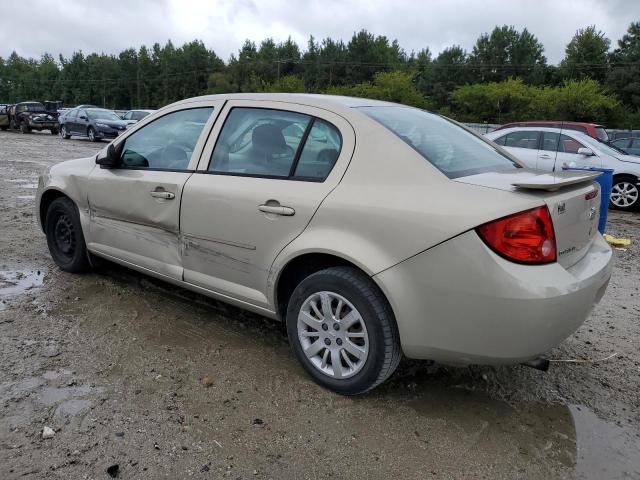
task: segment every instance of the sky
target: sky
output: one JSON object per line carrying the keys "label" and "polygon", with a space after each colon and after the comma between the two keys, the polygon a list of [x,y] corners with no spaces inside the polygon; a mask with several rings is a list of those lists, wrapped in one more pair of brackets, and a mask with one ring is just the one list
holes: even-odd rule
{"label": "sky", "polygon": [[0,0],[0,56],[6,58],[14,51],[23,56],[38,58],[45,52],[69,56],[80,49],[85,53],[118,53],[127,48],[156,43],[164,44],[169,39],[177,46],[198,38],[225,61],[240,48],[246,38],[258,42],[270,36],[278,42],[290,37],[304,50],[311,34],[317,39],[329,37],[347,42],[355,32],[362,29],[397,40],[407,52],[418,51],[426,47],[436,54],[448,46],[458,44],[470,51],[479,35],[492,30],[495,25],[513,25],[519,30],[525,27],[543,43],[548,63],[556,64],[563,58],[565,47],[577,29],[593,24],[610,38],[614,48],[631,21],[640,21],[640,0],[383,0],[118,0],[102,1]]}

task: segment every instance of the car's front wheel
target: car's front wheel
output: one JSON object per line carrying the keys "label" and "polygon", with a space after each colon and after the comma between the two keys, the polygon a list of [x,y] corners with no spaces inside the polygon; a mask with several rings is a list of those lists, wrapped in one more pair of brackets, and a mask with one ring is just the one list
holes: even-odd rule
{"label": "car's front wheel", "polygon": [[365,393],[388,379],[395,370],[401,358],[401,351],[398,332],[393,314],[385,297],[369,276],[352,267],[333,267],[314,273],[302,281],[295,289],[288,304],[286,321],[289,339],[295,354],[306,370],[318,384],[342,394],[353,395]]}
{"label": "car's front wheel", "polygon": [[621,210],[632,211],[640,209],[640,189],[638,185],[639,180],[635,177],[630,175],[622,175],[614,177],[610,201],[612,207]]}
{"label": "car's front wheel", "polygon": [[76,206],[69,198],[63,197],[54,200],[47,209],[45,221],[45,229],[49,250],[54,261],[61,270],[76,273],[90,270],[90,264],[79,217]]}
{"label": "car's front wheel", "polygon": [[20,129],[21,133],[25,134],[31,132],[31,129],[28,124],[24,121],[23,120],[20,124]]}
{"label": "car's front wheel", "polygon": [[60,136],[64,139],[68,139],[72,136],[68,133],[67,129],[68,128],[64,125],[63,124],[60,128]]}
{"label": "car's front wheel", "polygon": [[95,129],[94,131],[93,127],[89,127],[87,132],[89,140],[92,142],[96,142],[98,139],[97,140]]}

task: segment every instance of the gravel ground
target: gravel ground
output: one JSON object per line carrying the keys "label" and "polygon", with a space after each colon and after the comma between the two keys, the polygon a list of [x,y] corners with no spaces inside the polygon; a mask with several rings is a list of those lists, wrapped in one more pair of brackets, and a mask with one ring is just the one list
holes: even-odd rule
{"label": "gravel ground", "polygon": [[[77,139],[65,141],[48,134],[0,133],[0,478],[66,479],[101,478],[166,478],[299,479],[347,478],[388,479],[640,478],[640,355],[638,345],[640,326],[640,214],[610,213],[609,233],[633,239],[630,248],[615,251],[616,265],[608,292],[583,327],[547,356],[553,359],[600,359],[617,354],[606,361],[581,363],[554,362],[547,374],[523,366],[454,368],[404,360],[391,381],[366,396],[348,399],[318,388],[304,373],[290,353],[283,325],[112,265],[87,275],[70,275],[55,268],[34,217],[34,196],[38,172],[53,163],[92,154],[104,145]],[[46,426],[53,430],[53,438],[42,438]]]}

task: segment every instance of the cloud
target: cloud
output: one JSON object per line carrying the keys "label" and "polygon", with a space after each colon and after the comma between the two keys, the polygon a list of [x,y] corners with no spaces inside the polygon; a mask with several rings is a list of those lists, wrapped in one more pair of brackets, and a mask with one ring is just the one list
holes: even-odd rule
{"label": "cloud", "polygon": [[540,0],[533,2],[522,0],[482,0],[478,1],[446,0],[417,1],[401,0],[374,1],[370,0],[259,0],[162,0],[112,1],[107,5],[84,1],[66,0],[62,2],[27,0],[1,0],[0,11],[4,26],[0,30],[0,56],[6,57],[14,50],[24,56],[39,58],[45,52],[69,56],[73,51],[116,53],[126,48],[163,43],[170,39],[177,45],[198,38],[224,59],[236,52],[247,38],[257,42],[269,36],[280,42],[290,36],[304,49],[310,34],[319,39],[327,37],[348,41],[353,33],[363,28],[398,41],[409,52],[429,47],[434,54],[453,44],[458,44],[470,51],[480,34],[490,31],[495,25],[511,24],[519,29],[526,28],[538,37],[545,47],[545,54],[551,64],[562,60],[565,47],[577,29],[594,24],[610,38],[614,47],[631,21],[640,19],[640,2],[632,0]]}

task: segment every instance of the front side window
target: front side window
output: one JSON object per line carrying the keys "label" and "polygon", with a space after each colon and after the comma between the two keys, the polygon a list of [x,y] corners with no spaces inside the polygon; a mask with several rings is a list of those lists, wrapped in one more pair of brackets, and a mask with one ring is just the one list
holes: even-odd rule
{"label": "front side window", "polygon": [[167,114],[138,130],[126,138],[122,151],[122,166],[132,168],[145,168],[183,170],[187,168],[196,144],[205,125],[213,111],[213,107],[206,107],[178,111]]}
{"label": "front side window", "polygon": [[584,146],[576,140],[563,134],[560,137],[560,143],[558,149],[559,152],[567,153],[572,154],[577,154],[579,148],[583,148]]}
{"label": "front side window", "polygon": [[492,171],[497,171],[521,168],[518,164],[502,154],[493,146],[454,122],[442,117],[419,109],[408,107],[361,107],[361,111],[387,128],[414,149],[444,174],[450,178],[454,178]]}
{"label": "front side window", "polygon": [[123,120],[127,120],[131,119],[132,112],[128,111],[130,112],[126,112],[122,117]]}
{"label": "front side window", "polygon": [[312,119],[308,115],[286,111],[255,108],[233,108],[227,118],[217,140],[208,169],[212,172],[254,176],[281,177],[285,178],[290,176],[292,167],[305,132]]}

